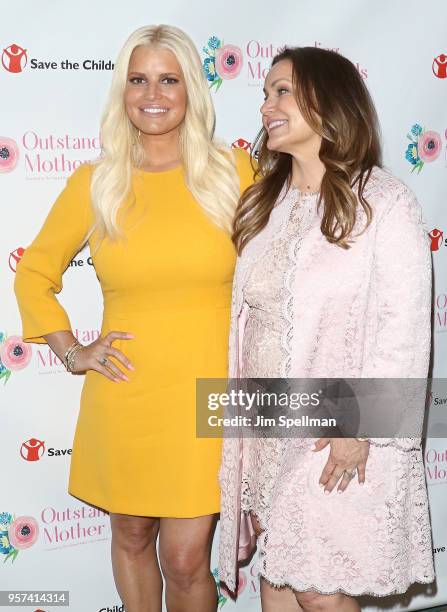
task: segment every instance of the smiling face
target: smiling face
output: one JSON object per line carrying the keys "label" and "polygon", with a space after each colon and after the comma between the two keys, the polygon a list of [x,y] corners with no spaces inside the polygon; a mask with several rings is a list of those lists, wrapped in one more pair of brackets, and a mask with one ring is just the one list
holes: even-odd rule
{"label": "smiling face", "polygon": [[153,46],[138,46],[133,51],[129,62],[126,86],[124,92],[124,102],[127,114],[132,124],[146,136],[178,135],[186,113],[187,99],[186,87],[181,68],[174,54],[169,50]]}
{"label": "smiling face", "polygon": [[263,125],[268,135],[267,146],[269,150],[300,156],[318,153],[321,145],[321,138],[306,122],[301,113],[296,100],[293,87],[293,69],[292,62],[288,59],[284,59],[275,64],[270,70],[266,78],[264,88],[265,100],[260,109],[262,115]]}

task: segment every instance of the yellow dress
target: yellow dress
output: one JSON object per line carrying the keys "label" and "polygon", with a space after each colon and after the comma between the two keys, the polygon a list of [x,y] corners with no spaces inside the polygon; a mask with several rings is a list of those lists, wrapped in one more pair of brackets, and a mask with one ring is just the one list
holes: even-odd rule
{"label": "yellow dress", "polygon": [[[114,341],[113,345],[128,356],[136,369],[132,372],[122,367],[131,381],[115,383],[93,370],[86,372],[72,454],[69,489],[72,495],[111,512],[144,516],[193,517],[219,512],[219,490],[217,475],[220,462],[221,440],[196,438],[195,386],[197,377],[226,377],[232,280],[235,262],[235,252],[229,236],[211,222],[185,186],[182,167],[163,172],[136,172],[133,181],[136,203],[125,218],[126,242],[113,243],[106,238],[92,258],[104,297],[102,335],[112,330],[133,332],[135,339]],[[92,166],[79,167],[55,203],[38,235],[26,251],[17,269],[15,289],[23,324],[24,341],[44,343],[43,335],[72,327],[67,315],[55,296],[62,288],[62,274],[75,254],[93,220],[89,190]],[[252,181],[253,174],[248,155],[237,150],[237,164],[242,192]],[[89,246],[96,246],[94,233]]]}

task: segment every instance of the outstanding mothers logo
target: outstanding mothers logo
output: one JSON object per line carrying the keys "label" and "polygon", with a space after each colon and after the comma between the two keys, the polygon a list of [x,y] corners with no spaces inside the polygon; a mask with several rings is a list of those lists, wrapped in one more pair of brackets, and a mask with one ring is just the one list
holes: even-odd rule
{"label": "outstanding mothers logo", "polygon": [[[285,43],[278,44],[268,41],[263,41],[251,38],[240,47],[234,44],[225,44],[217,35],[211,35],[203,49],[204,53],[203,66],[204,73],[212,88],[218,91],[224,81],[243,76],[249,86],[261,87],[270,68],[273,58],[287,47]],[[340,47],[327,47],[321,41],[315,40],[309,45],[316,48],[320,48],[337,53],[342,53]],[[368,69],[358,61],[351,60],[363,79],[368,79]]]}

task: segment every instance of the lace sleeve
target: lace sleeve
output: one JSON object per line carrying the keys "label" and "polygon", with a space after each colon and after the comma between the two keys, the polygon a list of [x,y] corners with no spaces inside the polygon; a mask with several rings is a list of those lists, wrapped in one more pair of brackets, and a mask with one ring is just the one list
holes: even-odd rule
{"label": "lace sleeve", "polygon": [[[426,378],[428,373],[431,333],[431,258],[428,237],[423,225],[421,208],[415,197],[407,187],[399,183],[400,188],[378,222],[377,229],[373,274],[377,309],[377,325],[369,351],[365,356],[362,378]],[[420,438],[373,438],[369,441],[377,446],[391,445],[407,450],[420,447]],[[422,423],[425,403],[417,406],[413,404],[411,410],[420,410]]]}

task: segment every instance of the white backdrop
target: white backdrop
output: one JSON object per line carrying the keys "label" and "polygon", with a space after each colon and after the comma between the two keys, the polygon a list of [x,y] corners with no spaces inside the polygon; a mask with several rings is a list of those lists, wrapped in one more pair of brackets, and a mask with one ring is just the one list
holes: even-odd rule
{"label": "white backdrop", "polygon": [[[23,354],[10,362],[5,356],[7,344],[20,342],[21,325],[12,288],[16,263],[35,235],[51,205],[75,164],[99,155],[98,124],[111,77],[111,65],[128,34],[144,24],[163,23],[178,25],[191,35],[205,60],[211,36],[240,49],[241,73],[212,87],[217,114],[217,133],[228,142],[247,147],[260,127],[258,108],[262,102],[262,80],[276,50],[283,45],[313,45],[336,50],[354,61],[373,95],[381,121],[386,165],[415,191],[423,207],[426,224],[433,241],[434,278],[434,376],[447,377],[446,331],[447,327],[447,218],[446,214],[447,130],[446,96],[447,4],[442,0],[422,4],[413,0],[338,0],[280,0],[274,3],[258,0],[216,2],[167,0],[158,4],[140,0],[112,4],[106,0],[69,2],[24,0],[20,4],[2,3],[0,26],[0,188],[2,228],[0,282],[0,359],[1,475],[0,492],[0,589],[58,589],[70,591],[70,611],[85,612],[122,610],[113,582],[110,560],[110,530],[108,517],[66,494],[70,450],[83,378],[69,375],[46,345],[31,345],[32,355]],[[433,587],[415,587],[408,595],[380,601],[381,609],[414,610],[447,601],[447,439],[427,440],[426,459],[438,583]],[[64,276],[64,288],[59,298],[70,314],[73,329],[82,342],[91,342],[99,334],[103,298],[86,250],[75,257]],[[241,593],[236,605],[222,593],[221,606],[226,612],[260,610],[256,560],[241,572]],[[446,393],[435,383],[429,412],[432,425],[446,423]],[[27,549],[7,535],[13,519],[31,516]],[[364,600],[365,609],[373,610],[378,601]],[[56,608],[41,604],[39,609],[49,612]],[[214,545],[212,567],[218,564]]]}

